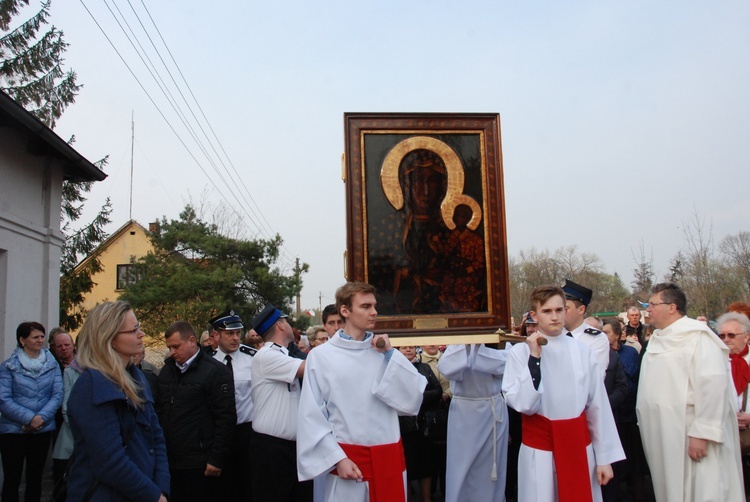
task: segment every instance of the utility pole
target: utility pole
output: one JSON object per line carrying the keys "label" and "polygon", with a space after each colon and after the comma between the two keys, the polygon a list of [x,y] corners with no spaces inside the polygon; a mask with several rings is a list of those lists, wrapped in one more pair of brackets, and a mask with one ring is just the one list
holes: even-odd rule
{"label": "utility pole", "polygon": [[296,305],[296,315],[297,319],[300,319],[301,313],[301,276],[300,261],[297,256],[295,264],[295,279],[297,288]]}

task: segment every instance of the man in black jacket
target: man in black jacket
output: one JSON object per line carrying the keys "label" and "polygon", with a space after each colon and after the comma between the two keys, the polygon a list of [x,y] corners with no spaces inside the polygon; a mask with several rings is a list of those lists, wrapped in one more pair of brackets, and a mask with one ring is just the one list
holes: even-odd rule
{"label": "man in black jacket", "polygon": [[187,322],[177,321],[166,330],[165,336],[170,355],[158,377],[159,389],[157,403],[157,411],[165,437],[171,477],[171,502],[215,500],[219,489],[218,483],[226,461],[236,421],[234,388],[231,370],[200,350],[194,328]]}

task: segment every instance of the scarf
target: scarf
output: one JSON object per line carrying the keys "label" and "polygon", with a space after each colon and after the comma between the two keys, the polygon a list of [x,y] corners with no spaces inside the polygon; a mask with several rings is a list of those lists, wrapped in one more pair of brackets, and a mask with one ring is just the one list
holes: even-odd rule
{"label": "scarf", "polygon": [[44,350],[40,351],[39,356],[33,359],[31,358],[21,349],[18,353],[18,358],[21,366],[35,376],[40,373],[46,361],[46,354]]}
{"label": "scarf", "polygon": [[742,352],[738,354],[730,354],[730,362],[733,381],[738,395],[743,393],[750,383],[750,367],[744,359],[743,356],[749,353],[749,346],[746,345]]}

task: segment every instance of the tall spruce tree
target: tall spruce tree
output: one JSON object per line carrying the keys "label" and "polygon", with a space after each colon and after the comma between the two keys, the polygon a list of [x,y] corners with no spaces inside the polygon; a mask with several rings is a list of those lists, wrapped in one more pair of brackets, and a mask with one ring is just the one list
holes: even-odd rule
{"label": "tall spruce tree", "polygon": [[42,2],[38,11],[30,18],[11,29],[13,17],[19,14],[25,6],[29,6],[29,0],[0,0],[0,30],[3,34],[0,40],[0,88],[52,129],[67,106],[73,102],[81,86],[77,84],[75,71],[63,69],[63,55],[68,45],[63,38],[63,32],[52,25],[47,30],[50,4],[49,0]]}
{"label": "tall spruce tree", "polygon": [[[53,128],[65,109],[74,102],[81,86],[77,84],[75,71],[63,69],[63,55],[68,46],[63,37],[63,32],[48,23],[50,0],[42,1],[33,16],[21,22],[14,22],[14,18],[32,8],[28,0],[0,0],[0,88],[49,127]],[[73,183],[65,181],[63,187],[61,227],[65,237],[61,261],[60,324],[70,329],[76,329],[80,324],[85,313],[81,307],[84,295],[91,291],[94,284],[90,276],[101,269],[101,265],[97,259],[90,260],[75,270],[78,261],[89,254],[106,238],[104,226],[110,222],[111,205],[108,199],[90,223],[77,230],[76,222],[81,218],[86,195],[91,189],[91,183]],[[106,164],[106,158],[96,164],[101,168]]]}

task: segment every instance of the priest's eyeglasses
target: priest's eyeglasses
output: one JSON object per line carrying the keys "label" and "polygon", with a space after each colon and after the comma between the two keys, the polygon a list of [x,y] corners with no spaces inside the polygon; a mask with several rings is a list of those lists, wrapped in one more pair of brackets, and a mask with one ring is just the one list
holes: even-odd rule
{"label": "priest's eyeglasses", "polygon": [[743,334],[727,333],[720,333],[719,332],[718,337],[723,340],[726,338],[728,338],[732,340],[736,337],[739,336],[743,336],[747,334],[741,333]]}
{"label": "priest's eyeglasses", "polygon": [[649,302],[647,306],[647,307],[652,308],[656,306],[663,305],[670,305],[673,303],[669,302]]}

